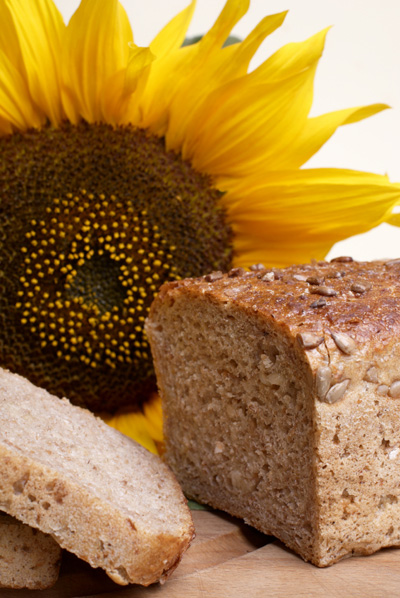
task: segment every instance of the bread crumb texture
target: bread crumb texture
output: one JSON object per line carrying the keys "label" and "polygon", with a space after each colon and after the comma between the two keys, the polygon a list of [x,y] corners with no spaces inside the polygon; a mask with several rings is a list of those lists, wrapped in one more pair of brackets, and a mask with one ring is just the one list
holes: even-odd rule
{"label": "bread crumb texture", "polygon": [[72,552],[95,567],[102,567],[115,582],[120,584],[137,583],[148,585],[169,575],[176,566],[193,537],[193,525],[186,501],[172,472],[160,459],[107,425],[87,411],[72,405],[65,399],[61,400],[34,386],[22,377],[0,370],[0,458],[0,508],[23,522],[52,536],[60,546]]}
{"label": "bread crumb texture", "polygon": [[61,548],[51,537],[18,521],[18,520],[0,512],[0,588],[24,589],[46,589],[54,585],[58,578],[61,559]]}
{"label": "bread crumb texture", "polygon": [[295,266],[281,270],[256,265],[248,272],[237,267],[226,274],[219,273],[164,285],[151,310],[147,325],[164,410],[166,457],[188,496],[240,517],[263,532],[276,536],[302,557],[322,567],[354,554],[369,554],[385,546],[400,545],[400,309],[400,261],[361,263],[345,257],[334,260]]}

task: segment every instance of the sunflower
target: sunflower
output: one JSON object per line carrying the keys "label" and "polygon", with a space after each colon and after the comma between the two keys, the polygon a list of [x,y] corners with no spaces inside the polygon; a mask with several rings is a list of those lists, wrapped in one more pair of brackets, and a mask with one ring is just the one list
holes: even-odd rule
{"label": "sunflower", "polygon": [[286,12],[265,17],[242,42],[224,45],[234,26],[248,10],[249,0],[228,0],[212,28],[195,44],[183,44],[196,2],[174,17],[146,48],[135,45],[127,15],[117,0],[83,0],[66,27],[52,0],[0,0],[0,243],[0,311],[1,315],[0,350],[1,363],[54,393],[99,412],[119,412],[107,421],[154,451],[162,439],[160,406],[156,394],[151,358],[143,327],[149,305],[164,281],[260,262],[277,266],[324,257],[336,241],[397,218],[391,214],[400,197],[400,185],[391,184],[385,176],[335,169],[302,169],[303,164],[328,140],[339,126],[359,121],[387,108],[381,104],[354,108],[310,118],[315,71],[324,46],[326,30],[305,41],[284,46],[251,72],[248,65],[262,41],[283,23]]}

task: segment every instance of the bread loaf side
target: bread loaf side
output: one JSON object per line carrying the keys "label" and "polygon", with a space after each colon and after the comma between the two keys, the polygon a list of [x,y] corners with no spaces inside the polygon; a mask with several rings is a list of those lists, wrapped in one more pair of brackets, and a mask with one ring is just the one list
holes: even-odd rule
{"label": "bread loaf side", "polygon": [[400,262],[358,263],[346,257],[336,261],[295,266],[282,270],[256,267],[248,273],[242,269],[166,284],[153,304],[147,325],[164,410],[166,457],[187,495],[242,518],[265,533],[275,535],[304,558],[322,567],[352,554],[369,554],[384,546],[400,545],[400,309]]}
{"label": "bread loaf side", "polygon": [[49,536],[44,534],[39,531],[21,523],[16,519],[5,514],[0,514],[0,588],[25,589],[46,589],[54,585],[58,578],[61,559],[61,547]]}
{"label": "bread loaf side", "polygon": [[89,412],[72,405],[65,399],[61,400],[34,386],[21,377],[0,369],[0,508],[27,524],[49,534],[64,548],[72,552],[95,567],[102,567],[113,580],[120,584],[137,583],[145,585],[164,579],[177,565],[193,536],[193,525],[186,501],[172,472],[160,459],[104,423]]}

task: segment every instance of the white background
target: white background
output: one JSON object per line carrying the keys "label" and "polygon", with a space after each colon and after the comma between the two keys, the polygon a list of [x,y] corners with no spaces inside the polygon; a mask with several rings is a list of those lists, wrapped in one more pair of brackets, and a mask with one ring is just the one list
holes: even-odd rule
{"label": "white background", "polygon": [[[328,35],[326,47],[317,72],[312,116],[332,110],[378,102],[388,103],[393,108],[360,123],[342,127],[309,163],[309,167],[342,167],[387,174],[394,183],[400,181],[400,0],[252,0],[249,12],[233,31],[242,38],[266,15],[289,10],[284,25],[265,41],[256,56],[254,65],[260,62],[285,43],[302,40],[328,26],[333,26]],[[147,45],[168,20],[188,4],[189,0],[122,0],[123,4],[129,16],[137,45]],[[342,242],[332,249],[329,256],[350,255],[357,259],[369,259],[400,256],[400,230],[385,224],[368,233]],[[223,7],[225,0],[199,0],[188,35],[200,34],[208,30]],[[67,23],[79,0],[55,0]]]}

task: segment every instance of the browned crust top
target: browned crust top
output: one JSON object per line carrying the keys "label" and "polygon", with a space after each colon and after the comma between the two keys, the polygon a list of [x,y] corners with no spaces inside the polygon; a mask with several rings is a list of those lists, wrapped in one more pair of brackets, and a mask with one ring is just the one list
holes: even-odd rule
{"label": "browned crust top", "polygon": [[248,271],[241,268],[236,268],[227,273],[215,272],[196,279],[187,279],[164,284],[160,292],[160,299],[183,292],[198,295],[204,295],[219,302],[235,304],[246,311],[250,310],[288,327],[292,334],[306,331],[320,333],[325,330],[347,333],[360,342],[374,338],[381,343],[400,332],[400,260],[373,262],[358,262],[349,257],[341,257],[328,262],[323,261],[291,266],[285,269],[265,268],[261,265],[255,265]]}

